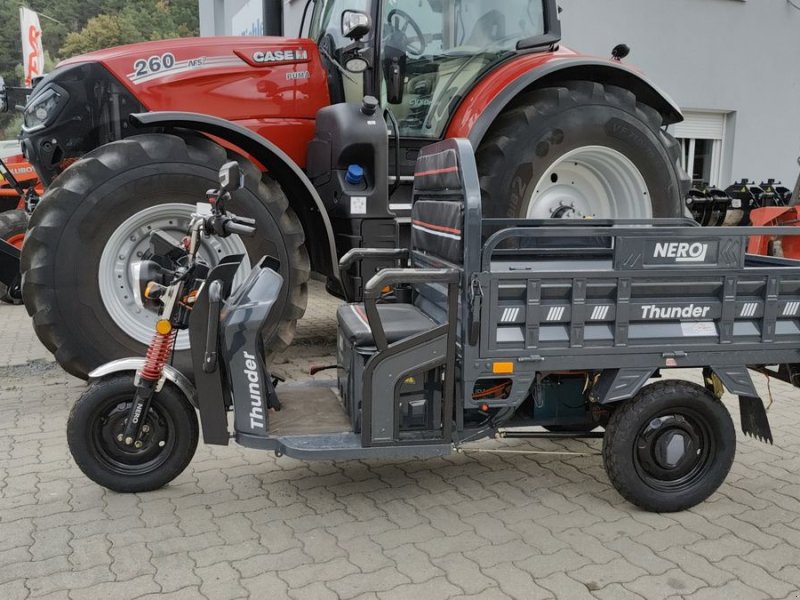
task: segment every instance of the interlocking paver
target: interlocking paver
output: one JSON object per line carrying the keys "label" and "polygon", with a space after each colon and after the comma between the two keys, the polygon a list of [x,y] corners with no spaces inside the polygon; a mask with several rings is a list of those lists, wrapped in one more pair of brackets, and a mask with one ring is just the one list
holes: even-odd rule
{"label": "interlocking paver", "polygon": [[719,587],[710,588],[710,587],[703,588],[692,594],[685,596],[686,600],[759,600],[771,598],[759,590],[750,587],[738,581],[732,581]]}
{"label": "interlocking paver", "polygon": [[627,583],[635,580],[648,574],[646,570],[621,558],[619,558],[602,565],[592,564],[573,569],[571,563],[569,573],[570,577],[584,584],[591,589],[599,589],[613,583]]}
{"label": "interlocking paver", "polygon": [[769,597],[776,598],[781,598],[792,592],[798,590],[795,586],[774,577],[761,567],[753,564],[737,556],[732,556],[716,563],[717,566],[730,572],[735,575],[737,579],[751,587],[758,589],[766,593]]}
{"label": "interlocking paver", "polygon": [[486,589],[491,588],[496,586],[496,582],[492,579],[482,574],[477,564],[467,558],[462,554],[450,554],[433,560],[433,563],[444,571],[449,581],[460,588],[465,592],[469,594],[476,594]]}
{"label": "interlocking paver", "polygon": [[396,565],[396,569],[415,583],[421,583],[437,577],[445,575],[444,571],[434,565],[431,561],[429,555],[409,544],[392,549],[386,552],[386,555],[394,561]]}
{"label": "interlocking paver", "polygon": [[366,593],[392,590],[398,586],[410,583],[410,579],[392,567],[388,567],[372,573],[364,573],[356,572],[327,583],[327,587],[334,591],[339,599],[344,600],[357,597]]}
{"label": "interlocking paver", "polygon": [[649,575],[639,578],[623,585],[628,589],[651,600],[664,599],[674,595],[688,595],[706,586],[704,582],[676,568],[658,576]]}
{"label": "interlocking paver", "polygon": [[676,546],[665,549],[661,554],[662,557],[674,563],[685,572],[704,581],[708,585],[712,587],[717,587],[722,585],[735,578],[735,575],[718,567],[710,562],[705,558],[682,547]]}
{"label": "interlocking paver", "polygon": [[423,583],[415,583],[400,585],[389,591],[383,592],[379,592],[377,595],[380,600],[418,600],[424,598],[427,600],[441,600],[448,599],[456,595],[462,595],[463,591],[450,583],[444,578],[435,578]]}
{"label": "interlocking paver", "polygon": [[[73,464],[66,449],[63,426],[69,407],[85,386],[61,372],[34,339],[23,308],[0,306],[0,336],[13,342],[0,356],[0,600],[37,597],[65,600],[139,597],[149,600],[260,598],[366,600],[450,598],[545,600],[690,598],[723,600],[792,597],[800,588],[800,447],[798,393],[782,384],[772,382],[776,402],[770,413],[777,444],[769,448],[740,436],[737,459],[728,482],[706,503],[682,514],[655,515],[633,508],[617,495],[602,472],[599,441],[509,441],[510,449],[589,451],[591,456],[465,454],[425,461],[303,462],[237,448],[202,447],[187,471],[167,488],[143,495],[122,495],[108,492],[88,481]],[[297,379],[310,364],[331,361],[335,304],[314,294],[310,320],[301,322],[300,341],[278,365],[283,373]]]}
{"label": "interlocking paver", "polygon": [[90,587],[71,592],[70,598],[76,600],[133,600],[147,594],[160,592],[160,587],[150,575],[143,575],[135,578],[121,581],[110,582],[95,584]]}
{"label": "interlocking paver", "polygon": [[497,564],[497,565],[483,570],[484,573],[494,579],[503,593],[513,598],[523,598],[533,600],[548,600],[554,598],[553,593],[537,584],[531,574],[509,562]]}
{"label": "interlocking paver", "polygon": [[228,562],[222,562],[206,567],[196,568],[195,573],[202,582],[200,589],[200,593],[210,600],[233,600],[237,598],[247,597],[250,593],[240,585],[240,574]]}

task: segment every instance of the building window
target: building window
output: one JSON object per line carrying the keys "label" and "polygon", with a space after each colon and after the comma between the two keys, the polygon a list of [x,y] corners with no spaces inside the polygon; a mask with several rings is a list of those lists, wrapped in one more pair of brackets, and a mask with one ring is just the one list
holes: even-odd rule
{"label": "building window", "polygon": [[672,135],[676,137],[681,145],[681,165],[691,177],[694,184],[706,183],[717,186],[727,185],[722,180],[722,169],[727,117],[727,113],[713,112],[688,111],[684,113],[685,121],[674,126],[671,131]]}

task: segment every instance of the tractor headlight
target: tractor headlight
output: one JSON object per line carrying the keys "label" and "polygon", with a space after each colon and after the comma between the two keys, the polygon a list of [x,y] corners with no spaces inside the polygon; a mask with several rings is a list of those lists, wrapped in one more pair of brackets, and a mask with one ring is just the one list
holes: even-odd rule
{"label": "tractor headlight", "polygon": [[41,93],[32,98],[25,108],[23,113],[24,119],[23,129],[27,132],[35,131],[43,128],[53,120],[67,102],[67,96],[66,92],[55,86],[49,86]]}

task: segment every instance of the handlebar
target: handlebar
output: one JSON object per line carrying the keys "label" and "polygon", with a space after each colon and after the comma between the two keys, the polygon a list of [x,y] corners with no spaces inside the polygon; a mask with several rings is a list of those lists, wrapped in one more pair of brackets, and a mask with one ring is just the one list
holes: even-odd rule
{"label": "handlebar", "polygon": [[234,220],[223,222],[223,229],[226,235],[236,234],[247,237],[251,237],[255,235],[256,229],[254,226],[238,222]]}
{"label": "handlebar", "polygon": [[225,237],[234,234],[250,237],[256,234],[256,223],[255,219],[225,214],[216,214],[205,219],[205,230],[208,235],[215,235]]}

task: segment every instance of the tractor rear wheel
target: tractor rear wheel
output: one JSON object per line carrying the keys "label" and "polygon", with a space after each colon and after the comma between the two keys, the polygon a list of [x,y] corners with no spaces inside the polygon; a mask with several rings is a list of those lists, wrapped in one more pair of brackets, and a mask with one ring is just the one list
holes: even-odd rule
{"label": "tractor rear wheel", "polygon": [[[28,225],[28,216],[25,211],[16,209],[0,213],[0,239],[20,249],[22,245]],[[17,305],[22,303],[21,299],[11,294],[8,289],[4,284],[0,283],[0,302]]]}
{"label": "tractor rear wheel", "polygon": [[[304,231],[277,183],[263,176],[252,164],[201,135],[144,134],[101,146],[68,168],[52,183],[33,215],[21,259],[23,295],[37,335],[66,371],[84,379],[96,366],[118,358],[143,355],[153,333],[156,315],[139,305],[133,292],[134,277],[131,268],[147,249],[149,232],[158,228],[180,239],[184,236],[196,203],[205,199],[207,190],[218,186],[218,168],[228,160],[239,160],[246,175],[246,187],[237,193],[227,207],[232,213],[256,219],[257,235],[252,238],[204,239],[200,254],[213,266],[225,255],[245,253],[249,258],[237,277],[244,278],[248,266],[267,254],[279,259],[286,284],[279,300],[283,317],[272,339],[264,341],[270,351],[281,351],[291,343],[296,323],[305,311],[310,264],[304,244]],[[178,335],[174,365],[185,373],[192,374],[187,332]]]}
{"label": "tractor rear wheel", "polygon": [[630,90],[594,82],[572,81],[522,94],[491,127],[476,154],[479,169],[485,216],[542,219],[553,218],[634,218],[677,217],[685,215],[684,199],[689,188],[689,178],[679,165],[680,153],[677,141],[661,129],[663,119],[657,110],[641,102]]}

